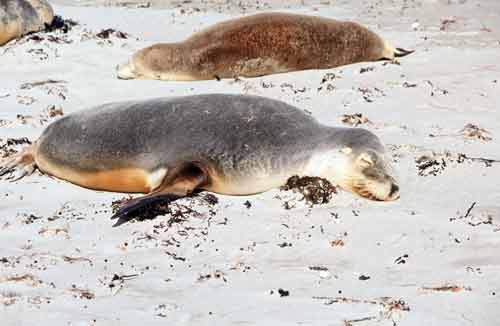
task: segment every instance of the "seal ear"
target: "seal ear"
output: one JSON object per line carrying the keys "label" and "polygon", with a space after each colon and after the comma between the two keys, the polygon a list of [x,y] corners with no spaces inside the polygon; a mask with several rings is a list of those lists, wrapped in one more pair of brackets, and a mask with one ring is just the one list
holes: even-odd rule
{"label": "seal ear", "polygon": [[358,160],[361,164],[362,165],[366,167],[373,166],[374,164],[374,162],[371,156],[367,153],[362,153],[358,158]]}
{"label": "seal ear", "polygon": [[340,152],[346,155],[350,155],[352,152],[352,148],[348,147],[345,147],[341,149],[340,148]]}

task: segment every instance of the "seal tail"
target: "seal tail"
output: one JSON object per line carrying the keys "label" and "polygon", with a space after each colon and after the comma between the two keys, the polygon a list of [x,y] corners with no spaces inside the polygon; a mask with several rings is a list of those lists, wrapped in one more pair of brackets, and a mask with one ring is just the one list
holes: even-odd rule
{"label": "seal tail", "polygon": [[36,163],[34,157],[34,152],[35,146],[31,145],[22,150],[20,153],[16,154],[12,157],[7,159],[0,163],[0,178],[4,178],[9,181],[13,182],[30,175],[35,171],[36,167]]}
{"label": "seal tail", "polygon": [[408,55],[416,51],[414,50],[407,50],[400,48],[396,48],[394,52],[394,56],[397,57],[403,57]]}

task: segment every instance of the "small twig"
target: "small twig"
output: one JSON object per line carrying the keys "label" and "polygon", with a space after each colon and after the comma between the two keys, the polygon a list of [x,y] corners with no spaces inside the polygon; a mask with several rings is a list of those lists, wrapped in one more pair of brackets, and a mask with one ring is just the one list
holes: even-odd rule
{"label": "small twig", "polygon": [[354,298],[339,297],[319,296],[314,296],[313,299],[320,300],[327,300],[325,304],[326,305],[330,305],[336,303],[360,303],[367,304],[380,305],[384,306],[384,303],[379,301],[373,300],[353,299]]}
{"label": "small twig", "polygon": [[441,134],[433,134],[431,133],[427,136],[432,137],[455,137],[460,136],[460,133]]}
{"label": "small twig", "polygon": [[186,261],[186,258],[185,257],[181,257],[179,256],[175,253],[169,252],[170,251],[166,251],[164,252],[175,260],[184,261]]}
{"label": "small twig", "polygon": [[469,157],[465,154],[459,154],[459,159],[473,161],[478,161],[484,163],[487,167],[491,167],[492,163],[500,163],[500,160],[483,158],[479,157]]}
{"label": "small twig", "polygon": [[32,82],[31,83],[29,82],[25,83],[20,86],[20,89],[31,89],[31,88],[47,84],[64,83],[66,83],[67,82],[63,80],[59,80],[47,79],[47,80]]}
{"label": "small twig", "polygon": [[448,284],[446,285],[434,287],[425,287],[425,286],[420,289],[428,291],[445,292],[455,292],[453,293],[464,291],[470,291],[472,290],[470,287],[466,286],[452,285]]}
{"label": "small twig", "polygon": [[467,218],[472,210],[476,204],[476,202],[473,202],[471,206],[470,206],[466,212],[466,215],[465,213],[464,218]]}
{"label": "small twig", "polygon": [[74,262],[85,261],[92,265],[92,261],[88,258],[84,257],[73,257],[65,255],[62,256],[62,257],[64,261],[72,263]]}
{"label": "small twig", "polygon": [[373,320],[377,318],[376,316],[370,316],[362,318],[361,318],[349,320],[344,320],[344,325],[352,325],[354,323],[362,322],[364,321]]}
{"label": "small twig", "polygon": [[122,275],[118,277],[122,280],[130,280],[135,278],[139,276],[139,274],[131,274],[129,275]]}

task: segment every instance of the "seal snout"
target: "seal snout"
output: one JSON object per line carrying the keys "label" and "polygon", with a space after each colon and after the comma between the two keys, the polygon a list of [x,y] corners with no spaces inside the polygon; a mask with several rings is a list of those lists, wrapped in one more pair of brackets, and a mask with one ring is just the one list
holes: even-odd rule
{"label": "seal snout", "polygon": [[116,70],[118,79],[132,79],[136,77],[136,75],[133,67],[131,63],[129,62],[126,63],[121,65],[117,65]]}
{"label": "seal snout", "polygon": [[400,198],[399,187],[396,183],[392,183],[391,186],[390,191],[387,198],[388,201],[396,200]]}
{"label": "seal snout", "polygon": [[393,201],[399,199],[400,195],[400,189],[392,170],[392,168],[384,154],[372,149],[361,152],[354,161],[350,175],[347,179],[350,180],[347,188],[365,198],[377,201]]}

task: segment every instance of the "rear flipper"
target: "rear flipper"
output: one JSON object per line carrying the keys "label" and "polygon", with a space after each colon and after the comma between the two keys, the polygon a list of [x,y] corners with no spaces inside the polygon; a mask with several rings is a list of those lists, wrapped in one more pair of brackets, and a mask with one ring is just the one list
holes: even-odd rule
{"label": "rear flipper", "polygon": [[1,162],[0,163],[0,178],[4,178],[12,182],[16,181],[24,177],[32,174],[36,168],[36,164],[34,158],[34,145],[30,145],[22,150],[21,152],[10,157]]}
{"label": "rear flipper", "polygon": [[400,48],[396,48],[394,52],[394,56],[397,57],[403,57],[410,54],[414,52],[416,50],[407,50]]}
{"label": "rear flipper", "polygon": [[158,203],[163,203],[168,205],[178,199],[183,198],[191,194],[200,187],[206,185],[208,181],[208,175],[205,169],[194,163],[189,163],[170,170],[160,186],[153,192],[145,196],[133,199],[122,206],[119,209],[110,219],[119,219],[113,226],[117,227],[131,220],[136,217],[137,213],[146,208]]}
{"label": "rear flipper", "polygon": [[110,219],[118,219],[112,227],[116,227],[126,223],[136,217],[143,210],[156,204],[162,203],[167,205],[173,202],[178,199],[185,197],[187,195],[181,195],[165,193],[166,194],[161,193],[148,196],[144,196],[139,198],[133,199],[128,202],[120,207],[118,211]]}

